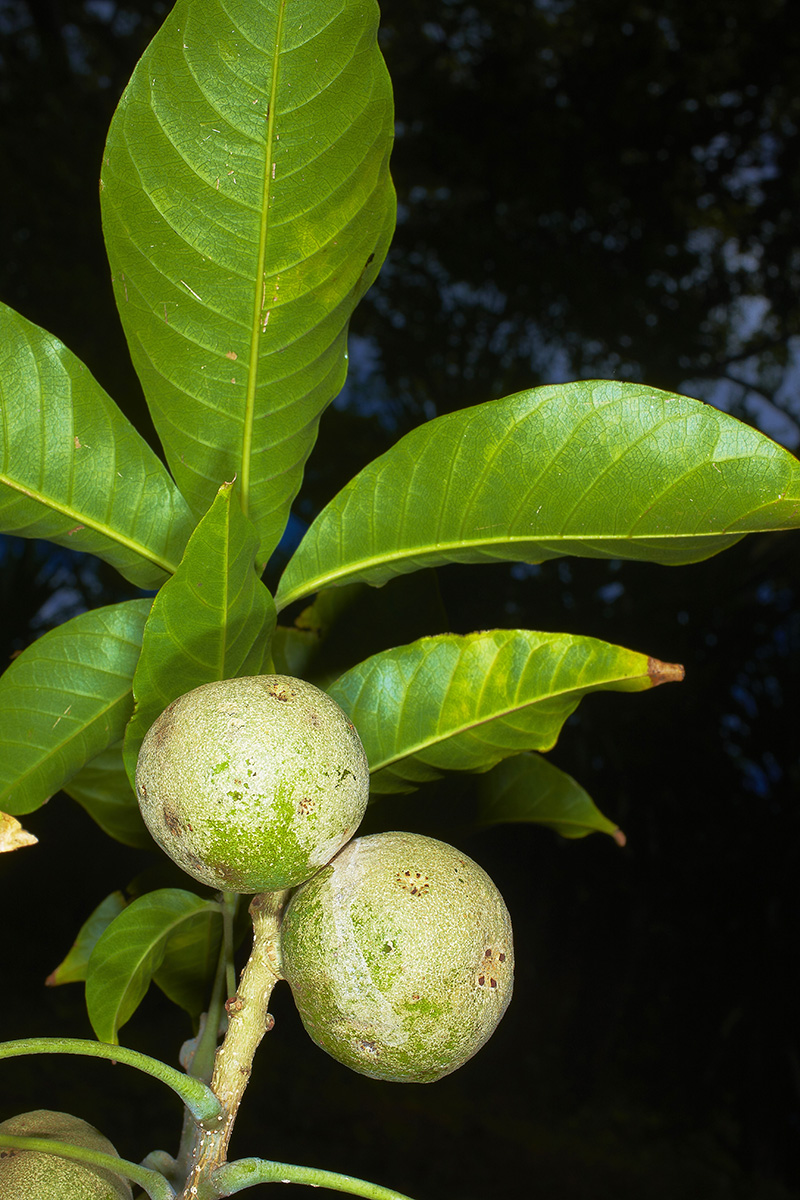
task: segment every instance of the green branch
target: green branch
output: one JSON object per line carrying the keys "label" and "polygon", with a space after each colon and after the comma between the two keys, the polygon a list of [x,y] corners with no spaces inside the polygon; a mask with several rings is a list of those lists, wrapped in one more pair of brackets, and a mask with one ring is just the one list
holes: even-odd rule
{"label": "green branch", "polygon": [[342,1192],[372,1200],[412,1200],[406,1195],[370,1182],[335,1172],[254,1158],[247,1158],[222,1165],[212,1173],[210,1181],[219,1197],[226,1197],[258,1184],[276,1182],[300,1184]]}
{"label": "green branch", "polygon": [[84,1039],[62,1038],[30,1038],[0,1043],[0,1059],[35,1054],[72,1054],[109,1059],[136,1068],[156,1078],[176,1092],[192,1115],[198,1121],[205,1121],[217,1117],[220,1111],[220,1102],[205,1083],[151,1057],[125,1047]]}

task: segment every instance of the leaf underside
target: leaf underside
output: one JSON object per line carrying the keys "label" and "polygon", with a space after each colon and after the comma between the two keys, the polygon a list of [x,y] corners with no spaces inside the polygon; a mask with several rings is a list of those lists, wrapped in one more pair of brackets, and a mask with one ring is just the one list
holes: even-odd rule
{"label": "leaf underside", "polygon": [[0,678],[0,721],[3,731],[3,753],[0,759],[0,809],[16,814],[27,813],[39,807],[88,762],[121,738],[133,708],[132,681],[140,650],[142,634],[151,603],[149,599],[128,601],[81,614],[46,634],[24,650]]}
{"label": "leaf underside", "polygon": [[264,562],[282,534],[322,412],[340,390],[346,374],[346,329],[352,311],[377,274],[394,229],[395,201],[387,165],[394,131],[391,84],[376,41],[378,10],[374,0],[342,0],[326,5],[268,0],[206,0],[201,5],[179,0],[134,72],[110,126],[100,183],[103,225],[117,303],[133,359],[172,472],[197,516],[206,511],[222,482],[239,479],[244,510],[258,528]]}
{"label": "leaf underside", "polygon": [[358,730],[370,764],[372,792],[407,792],[447,771],[485,772],[505,758],[529,750],[546,751],[554,746],[564,722],[585,695],[597,690],[640,691],[683,676],[683,669],[592,638],[517,630],[497,630],[466,635],[440,635],[382,652],[346,672],[328,689]]}
{"label": "leaf underside", "polygon": [[602,832],[610,835],[621,845],[626,841],[618,827],[598,810],[591,798],[575,779],[537,753],[524,753],[504,760],[490,771],[480,777],[473,825],[480,828],[506,823],[532,823],[545,825],[567,839],[581,838],[593,832]]}
{"label": "leaf underside", "polygon": [[148,588],[159,586],[177,565],[193,524],[187,505],[158,458],[82,363],[59,340],[0,303],[0,530],[20,536],[46,539],[100,556],[136,585]]}
{"label": "leaf underside", "polygon": [[288,564],[275,598],[278,609],[322,588],[361,581],[380,586],[395,575],[452,562],[518,561],[536,563],[561,556],[636,559],[672,565],[700,561],[735,543],[748,532],[800,526],[800,464],[790,453],[754,430],[704,403],[640,385],[599,380],[541,387],[434,419],[414,430],[356,476],[318,516]]}
{"label": "leaf underside", "polygon": [[126,845],[152,850],[153,842],[142,819],[137,800],[126,773],[123,758],[121,742],[108,747],[79,770],[63,787],[63,791],[78,803],[106,834]]}

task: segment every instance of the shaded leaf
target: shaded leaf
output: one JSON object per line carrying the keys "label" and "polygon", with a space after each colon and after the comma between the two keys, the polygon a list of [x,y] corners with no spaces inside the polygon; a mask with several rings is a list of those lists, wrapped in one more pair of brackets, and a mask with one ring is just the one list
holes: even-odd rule
{"label": "shaded leaf", "polygon": [[160,461],[83,364],[59,340],[0,303],[0,530],[22,536],[47,539],[77,550],[92,552],[118,569],[124,577],[140,587],[157,588],[177,565],[193,524],[187,505]]}
{"label": "shaded leaf", "polygon": [[517,630],[498,630],[467,635],[439,635],[374,655],[343,675],[328,690],[357,728],[370,764],[373,792],[409,791],[449,770],[484,772],[507,757],[530,750],[549,750],[555,743],[564,722],[587,693],[600,690],[638,691],[684,677],[682,668],[592,638]]}
{"label": "shaded leaf", "polygon": [[800,526],[800,464],[790,453],[755,430],[701,402],[640,385],[604,380],[545,386],[437,418],[416,429],[359,473],[315,519],[287,567],[275,597],[278,609],[319,589],[360,581],[380,585],[397,574],[451,562],[519,561],[537,563],[564,555],[644,560],[673,565],[700,561],[735,543],[747,532],[793,528]]}
{"label": "shaded leaf", "polygon": [[193,532],[180,566],[155,597],[144,632],[142,650],[132,685],[137,707],[125,734],[124,757],[129,779],[133,782],[139,748],[148,728],[172,700],[198,686],[216,680],[261,673],[276,618],[272,596],[256,574],[253,563],[258,538],[251,522],[243,515],[232,484],[224,484],[208,512]]}
{"label": "shaded leaf", "polygon": [[76,774],[81,767],[122,737],[133,708],[132,682],[151,599],[128,601],[81,614],[50,631],[25,649],[0,678],[0,725],[3,731],[3,753],[0,759],[0,808],[17,815],[35,810]]}
{"label": "shaded leaf", "polygon": [[121,891],[115,891],[105,898],[90,915],[83,924],[70,950],[63,961],[52,971],[45,981],[47,986],[57,986],[72,982],[81,982],[86,979],[89,960],[92,952],[100,936],[111,923],[125,908],[127,903]]}
{"label": "shaded leaf", "polygon": [[324,689],[355,662],[390,646],[411,641],[421,636],[445,631],[450,627],[442,602],[435,571],[430,570],[399,577],[380,592],[363,584],[327,589],[317,594],[312,604],[302,609],[291,626],[277,626],[272,647],[276,671],[305,678]]}
{"label": "shaded leaf", "polygon": [[147,991],[153,976],[160,972],[168,956],[170,941],[175,938],[179,956],[184,955],[192,937],[186,931],[199,924],[204,927],[211,913],[221,921],[221,910],[214,902],[180,889],[163,889],[143,896],[134,901],[111,922],[97,941],[89,961],[86,980],[86,1001],[89,1018],[98,1040],[117,1044],[119,1030],[134,1013]]}
{"label": "shaded leaf", "polygon": [[153,842],[142,819],[137,800],[125,770],[121,742],[107,748],[83,767],[63,788],[70,797],[80,804],[105,833],[126,845],[152,850]]}
{"label": "shaded leaf", "polygon": [[218,961],[222,939],[222,920],[218,909],[208,908],[179,926],[168,940],[163,963],[153,977],[155,983],[173,1003],[184,1009],[194,1018],[198,1018],[203,1010],[207,1008]]}
{"label": "shaded leaf", "polygon": [[626,838],[620,829],[597,809],[588,793],[568,774],[537,753],[524,753],[504,760],[480,778],[474,820],[476,827],[486,827],[502,823],[536,823],[545,825],[566,838],[581,838],[593,832],[602,832],[610,835],[622,846]]}
{"label": "shaded leaf", "polygon": [[264,562],[282,535],[323,410],[338,393],[346,374],[346,330],[351,312],[378,272],[394,228],[395,202],[387,165],[393,137],[392,87],[376,41],[378,9],[373,0],[341,0],[335,5],[287,6],[283,0],[205,0],[201,3],[178,0],[134,72],[111,124],[102,168],[101,197],[104,232],[119,310],[133,359],[173,474],[197,515],[206,510],[223,481],[239,478],[244,509],[258,527]]}

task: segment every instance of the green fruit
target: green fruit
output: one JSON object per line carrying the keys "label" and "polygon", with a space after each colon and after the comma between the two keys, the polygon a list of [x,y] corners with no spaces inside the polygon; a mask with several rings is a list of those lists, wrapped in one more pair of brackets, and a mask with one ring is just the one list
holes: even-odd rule
{"label": "green fruit", "polygon": [[342,710],[328,695],[304,681],[281,675],[264,675],[208,683],[176,699],[156,720],[143,740],[136,771],[136,790],[143,818],[154,839],[183,870],[209,887],[242,893],[273,891],[299,884],[328,862],[355,832],[365,812],[369,788],[369,767],[358,735]]}
{"label": "green fruit", "polygon": [[[22,1150],[0,1145],[0,1197],[4,1200],[131,1200],[132,1190],[128,1181],[106,1170],[40,1151]],[[85,1121],[70,1114],[45,1110],[37,1110],[10,1118],[0,1124],[0,1133],[16,1136],[48,1138],[115,1155],[116,1151],[110,1141]]]}
{"label": "green fruit", "polygon": [[395,832],[359,837],[348,844],[327,867],[295,892],[284,914],[281,929],[282,974],[289,983],[304,1026],[318,1046],[355,1071],[378,1079],[413,1082],[432,1082],[462,1066],[489,1039],[510,1001],[513,983],[513,949],[510,917],[501,895],[488,875],[471,859],[445,843],[416,834]]}

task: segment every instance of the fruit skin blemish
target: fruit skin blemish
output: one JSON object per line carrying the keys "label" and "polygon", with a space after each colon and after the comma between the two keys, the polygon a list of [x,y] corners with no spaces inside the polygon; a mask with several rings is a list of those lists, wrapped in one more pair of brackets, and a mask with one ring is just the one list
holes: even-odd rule
{"label": "fruit skin blemish", "polygon": [[473,1056],[492,1034],[512,998],[514,961],[511,921],[502,897],[488,874],[471,859],[445,842],[413,833],[389,832],[355,838],[322,870],[294,893],[283,915],[281,927],[281,968],[308,1034],[325,1052],[355,1071],[374,1078],[400,1082],[431,1082],[451,1073]]}
{"label": "fruit skin blemish", "polygon": [[272,891],[299,885],[327,863],[356,832],[365,811],[369,790],[369,766],[357,732],[335,700],[308,682],[281,674],[234,678],[202,685],[173,701],[155,721],[143,740],[136,769],[136,793],[143,819],[155,841],[185,872],[212,888],[241,893]]}

